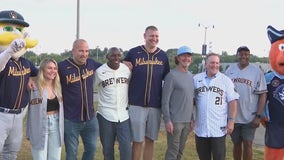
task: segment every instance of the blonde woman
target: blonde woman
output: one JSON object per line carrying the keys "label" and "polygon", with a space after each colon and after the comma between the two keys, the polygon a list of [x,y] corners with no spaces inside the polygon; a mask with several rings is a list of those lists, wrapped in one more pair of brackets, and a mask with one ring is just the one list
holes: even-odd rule
{"label": "blonde woman", "polygon": [[61,87],[58,72],[58,67],[56,61],[52,59],[46,59],[41,61],[35,87],[31,92],[31,98],[29,107],[28,111],[27,126],[27,139],[29,139],[31,144],[31,150],[33,159],[38,160],[61,160],[61,147],[63,143],[64,128],[64,124],[63,105],[62,100]]}

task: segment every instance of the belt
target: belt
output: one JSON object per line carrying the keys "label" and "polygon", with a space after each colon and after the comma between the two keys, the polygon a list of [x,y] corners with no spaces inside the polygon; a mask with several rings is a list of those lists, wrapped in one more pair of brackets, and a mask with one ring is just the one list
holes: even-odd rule
{"label": "belt", "polygon": [[23,107],[22,109],[11,109],[0,107],[0,112],[14,114],[19,114],[23,111]]}

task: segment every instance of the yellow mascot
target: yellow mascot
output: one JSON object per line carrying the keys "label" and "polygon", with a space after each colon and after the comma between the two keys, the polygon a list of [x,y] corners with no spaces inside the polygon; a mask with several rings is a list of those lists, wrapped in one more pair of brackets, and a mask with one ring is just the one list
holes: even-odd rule
{"label": "yellow mascot", "polygon": [[273,71],[265,75],[267,86],[268,91],[267,96],[267,105],[264,112],[264,121],[265,119],[264,125],[266,128],[265,137],[265,141],[264,160],[283,160],[284,156],[284,96],[284,30],[277,30],[271,26],[267,26],[267,32],[268,36],[271,43],[271,46],[269,54],[269,58],[270,64],[273,70]]}
{"label": "yellow mascot", "polygon": [[17,153],[20,149],[22,141],[22,124],[23,120],[24,112],[23,112],[29,101],[29,97],[28,84],[31,76],[36,76],[37,70],[35,66],[29,61],[21,56],[26,53],[27,48],[31,48],[37,45],[37,41],[29,38],[29,37],[25,30],[29,25],[24,19],[22,15],[12,10],[6,10],[4,11],[0,11],[0,127],[0,155],[2,160],[17,160]]}

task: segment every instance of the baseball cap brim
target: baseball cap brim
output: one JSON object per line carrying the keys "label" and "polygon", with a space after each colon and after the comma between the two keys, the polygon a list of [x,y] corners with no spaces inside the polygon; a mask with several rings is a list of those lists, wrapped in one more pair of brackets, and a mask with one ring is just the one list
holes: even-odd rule
{"label": "baseball cap brim", "polygon": [[0,22],[2,22],[14,24],[20,25],[25,27],[29,27],[29,24],[26,22],[21,20],[15,19],[11,20],[11,19],[4,18],[0,18]]}

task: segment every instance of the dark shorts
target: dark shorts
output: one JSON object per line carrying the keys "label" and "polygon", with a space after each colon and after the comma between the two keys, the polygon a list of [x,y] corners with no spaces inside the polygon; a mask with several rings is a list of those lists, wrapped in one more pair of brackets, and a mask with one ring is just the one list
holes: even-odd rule
{"label": "dark shorts", "polygon": [[251,123],[245,124],[235,123],[234,128],[234,130],[232,134],[231,135],[232,142],[235,144],[240,142],[244,140],[249,141],[253,141],[254,139],[256,128],[252,127],[252,124]]}

